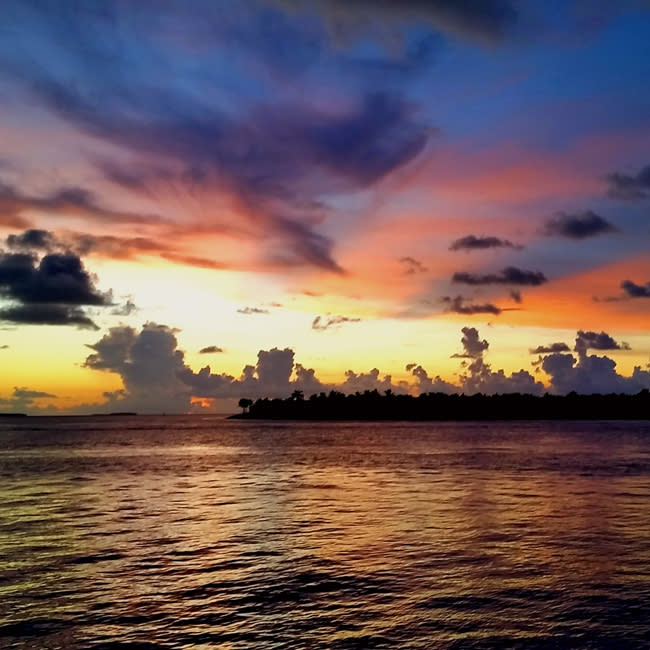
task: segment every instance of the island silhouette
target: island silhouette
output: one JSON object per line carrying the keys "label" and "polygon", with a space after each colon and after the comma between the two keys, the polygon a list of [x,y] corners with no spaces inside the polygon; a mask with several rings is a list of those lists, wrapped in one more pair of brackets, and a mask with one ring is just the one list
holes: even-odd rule
{"label": "island silhouette", "polygon": [[547,394],[540,396],[516,393],[488,395],[479,393],[471,395],[461,394],[427,393],[416,396],[371,390],[347,395],[336,391],[313,394],[307,400],[301,391],[295,391],[285,399],[276,398],[242,399],[238,403],[243,412],[230,417],[236,419],[326,420],[369,420],[435,421],[510,420],[650,420],[650,391],[645,389],[636,394],[579,394],[572,392],[566,395]]}

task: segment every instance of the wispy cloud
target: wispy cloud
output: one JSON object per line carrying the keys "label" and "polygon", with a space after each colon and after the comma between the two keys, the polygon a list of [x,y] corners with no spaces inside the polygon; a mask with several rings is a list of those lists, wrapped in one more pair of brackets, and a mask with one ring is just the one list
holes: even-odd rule
{"label": "wispy cloud", "polygon": [[612,173],[605,177],[609,186],[607,194],[610,198],[624,200],[637,200],[650,198],[650,164],[640,170],[637,174]]}
{"label": "wispy cloud", "polygon": [[427,267],[423,265],[421,261],[409,256],[399,258],[399,262],[404,265],[404,273],[408,275],[412,275],[427,272]]}
{"label": "wispy cloud", "polygon": [[237,313],[248,315],[269,314],[270,312],[269,310],[262,308],[245,306],[245,307],[237,309]]}
{"label": "wispy cloud", "polygon": [[353,318],[339,315],[337,316],[323,316],[318,315],[314,319],[311,326],[313,330],[322,331],[337,327],[345,323],[360,322],[361,318]]}

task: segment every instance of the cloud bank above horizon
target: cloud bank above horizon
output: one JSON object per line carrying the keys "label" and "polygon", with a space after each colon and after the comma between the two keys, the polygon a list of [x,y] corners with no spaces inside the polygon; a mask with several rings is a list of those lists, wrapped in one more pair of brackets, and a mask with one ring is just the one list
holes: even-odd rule
{"label": "cloud bank above horizon", "polygon": [[[0,318],[4,359],[16,370],[0,380],[0,393],[16,403],[72,408],[110,393],[109,401],[146,404],[144,382],[158,377],[153,365],[146,375],[137,341],[165,341],[175,362],[150,361],[168,381],[150,408],[168,391],[171,405],[209,400],[243,387],[275,386],[244,362],[260,350],[282,365],[282,385],[389,387],[393,390],[423,390],[426,385],[485,391],[513,385],[530,392],[638,385],[650,354],[650,140],[647,35],[650,30],[650,5],[639,0],[617,2],[570,0],[552,8],[542,0],[423,1],[263,0],[197,0],[189,5],[168,2],[159,7],[116,0],[99,3],[47,3],[6,0],[0,30]],[[453,367],[451,341],[461,327],[492,329],[490,358],[464,356],[466,367]],[[84,347],[96,336],[122,339],[123,360],[105,368],[79,364]],[[216,355],[224,372],[194,371],[205,355]],[[349,366],[372,370],[333,381]],[[616,355],[617,367],[588,351]],[[176,326],[183,332],[182,344],[167,339]],[[576,332],[579,348],[560,341]],[[404,359],[422,359],[406,372]],[[172,325],[140,329],[146,321]],[[530,368],[531,351],[542,359]],[[424,368],[440,368],[433,380]]]}

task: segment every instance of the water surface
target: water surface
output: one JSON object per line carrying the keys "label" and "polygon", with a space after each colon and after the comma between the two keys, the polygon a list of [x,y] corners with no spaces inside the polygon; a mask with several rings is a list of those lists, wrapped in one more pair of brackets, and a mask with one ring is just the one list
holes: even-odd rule
{"label": "water surface", "polygon": [[650,423],[269,423],[196,417],[31,418],[0,421],[0,646],[17,648],[650,648]]}

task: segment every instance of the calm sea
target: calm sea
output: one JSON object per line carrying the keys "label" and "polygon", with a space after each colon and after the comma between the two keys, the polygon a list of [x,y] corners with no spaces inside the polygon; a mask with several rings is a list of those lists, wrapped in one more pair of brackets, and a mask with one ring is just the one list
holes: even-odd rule
{"label": "calm sea", "polygon": [[277,423],[229,421],[212,417],[31,418],[0,421],[0,646],[12,648],[334,648],[650,648],[650,423]]}

